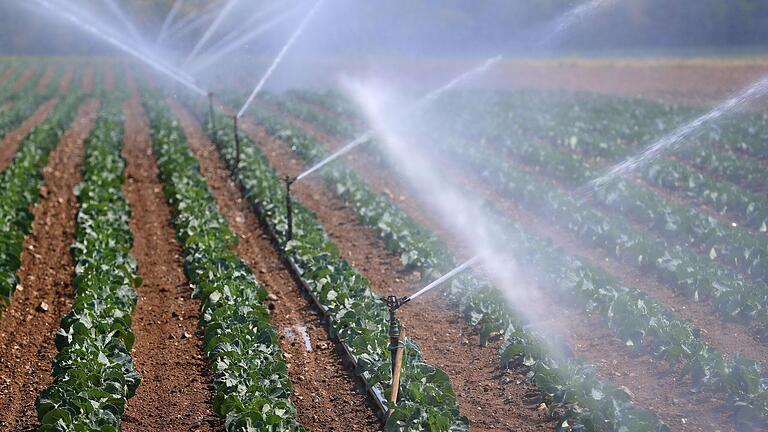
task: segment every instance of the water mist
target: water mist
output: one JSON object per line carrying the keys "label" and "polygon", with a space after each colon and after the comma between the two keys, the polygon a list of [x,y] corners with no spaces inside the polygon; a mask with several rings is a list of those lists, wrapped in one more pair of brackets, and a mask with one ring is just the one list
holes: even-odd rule
{"label": "water mist", "polygon": [[361,109],[379,139],[381,151],[387,159],[389,164],[425,204],[433,219],[473,255],[481,257],[482,273],[486,275],[504,295],[509,304],[529,322],[545,331],[557,331],[551,322],[543,323],[541,317],[551,317],[542,300],[542,293],[526,282],[501,235],[503,231],[483,209],[483,203],[464,194],[439,172],[423,149],[417,143],[422,140],[418,131],[403,125],[399,120],[400,106],[409,106],[407,102],[393,98],[395,92],[380,84],[347,80],[344,84],[349,96]]}

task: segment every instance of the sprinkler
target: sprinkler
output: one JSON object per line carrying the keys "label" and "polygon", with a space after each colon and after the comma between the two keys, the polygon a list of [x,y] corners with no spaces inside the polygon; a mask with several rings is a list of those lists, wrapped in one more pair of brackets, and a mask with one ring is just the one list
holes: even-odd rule
{"label": "sprinkler", "polygon": [[209,92],[208,94],[209,104],[209,119],[210,131],[211,135],[214,135],[216,130],[215,122],[214,107],[214,96],[213,92]]}
{"label": "sprinkler", "polygon": [[291,188],[292,184],[296,181],[296,177],[286,176],[285,175],[284,180],[286,187],[286,203],[287,225],[287,240],[289,241],[293,239],[293,222],[292,207]]}
{"label": "sprinkler", "polygon": [[233,117],[233,125],[235,141],[236,150],[235,159],[235,168],[236,172],[239,168],[240,160],[240,141],[238,129],[238,118],[235,114]]}
{"label": "sprinkler", "polygon": [[390,338],[389,350],[391,355],[392,373],[392,382],[388,415],[391,415],[397,402],[399,395],[400,379],[404,347],[403,341],[405,334],[396,316],[396,311],[411,299],[408,297],[399,298],[395,296],[389,296],[382,299],[388,307],[389,313],[389,340]]}
{"label": "sprinkler", "polygon": [[392,371],[392,379],[391,386],[390,403],[388,415],[391,415],[398,400],[401,376],[402,362],[405,347],[403,342],[405,334],[401,325],[396,316],[397,310],[414,299],[431,290],[437,287],[478,261],[481,257],[478,255],[465,262],[411,295],[398,298],[399,297],[393,295],[382,298],[388,309],[389,313],[389,349],[391,357]]}

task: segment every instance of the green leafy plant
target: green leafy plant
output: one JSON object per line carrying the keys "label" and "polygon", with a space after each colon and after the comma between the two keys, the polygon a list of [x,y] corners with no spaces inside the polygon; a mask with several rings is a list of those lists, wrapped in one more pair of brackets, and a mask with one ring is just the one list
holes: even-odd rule
{"label": "green leafy plant", "polygon": [[165,194],[173,210],[173,224],[186,257],[184,270],[202,304],[201,322],[204,328],[203,349],[207,354],[214,378],[215,393],[213,402],[215,412],[226,419],[226,431],[304,431],[296,419],[296,410],[290,400],[291,386],[285,361],[276,333],[269,324],[269,311],[263,303],[267,295],[266,290],[255,278],[249,268],[232,250],[237,238],[221,214],[199,169],[199,164],[188,147],[182,128],[157,95],[145,91],[143,101],[149,116],[154,149]]}
{"label": "green leafy plant", "polygon": [[75,431],[83,430],[116,431],[120,429],[120,417],[124,412],[127,399],[133,396],[141,380],[129,352],[135,340],[130,328],[137,297],[135,289],[142,281],[136,276],[137,264],[130,254],[133,238],[130,229],[130,208],[121,191],[125,162],[121,156],[123,133],[119,99],[110,99],[102,108],[94,128],[87,140],[82,182],[76,190],[80,206],[77,216],[76,241],[71,248],[75,263],[74,287],[75,296],[72,308],[64,317],[55,338],[59,352],[53,363],[54,382],[39,395],[36,405],[41,431]]}

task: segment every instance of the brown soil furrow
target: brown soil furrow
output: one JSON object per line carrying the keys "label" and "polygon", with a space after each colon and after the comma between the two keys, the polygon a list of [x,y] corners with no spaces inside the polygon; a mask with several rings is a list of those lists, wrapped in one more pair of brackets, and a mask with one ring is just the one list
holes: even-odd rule
{"label": "brown soil furrow", "polygon": [[37,84],[35,89],[36,93],[41,94],[45,91],[48,86],[53,78],[54,73],[56,68],[56,66],[50,63],[47,67],[43,75]]}
{"label": "brown soil furrow", "polygon": [[74,77],[76,66],[73,64],[69,64],[66,69],[64,73],[60,82],[58,92],[61,96],[68,92]]}
{"label": "brown soil furrow", "polygon": [[24,252],[19,275],[21,282],[9,308],[4,312],[0,326],[0,410],[3,414],[0,420],[0,431],[21,431],[32,430],[38,425],[34,403],[39,392],[52,383],[51,362],[57,352],[54,341],[54,335],[63,316],[70,308],[73,292],[71,284],[74,265],[69,249],[75,237],[75,217],[78,205],[73,190],[80,180],[84,152],[83,143],[94,123],[99,105],[97,100],[89,100],[80,109],[74,124],[64,134],[59,145],[51,154],[44,172],[44,184],[41,190],[41,200],[34,210],[35,217],[31,234],[24,240]]}
{"label": "brown soil furrow", "polygon": [[82,81],[81,86],[83,92],[88,93],[92,92],[94,88],[95,67],[92,63],[85,66],[85,70],[82,76]]}
{"label": "brown soil furrow", "polygon": [[124,157],[127,161],[126,179],[124,192],[132,208],[131,228],[134,235],[133,255],[139,264],[139,274],[143,279],[143,285],[138,288],[139,298],[132,325],[136,340],[132,353],[143,380],[134,398],[129,400],[122,424],[125,432],[154,430],[183,431],[212,431],[223,430],[223,421],[212,412],[212,380],[201,346],[201,339],[196,335],[199,319],[200,302],[191,297],[191,289],[183,272],[183,258],[171,224],[171,211],[164,197],[155,159],[152,154],[148,123],[135,90],[125,109],[126,116]]}
{"label": "brown soil furrow", "polygon": [[58,102],[56,98],[42,104],[31,116],[24,120],[20,126],[6,134],[0,144],[0,171],[4,170],[12,160],[17,151],[20,144],[33,128],[43,121]]}
{"label": "brown soil furrow", "polygon": [[[345,359],[342,349],[331,340],[322,319],[315,309],[311,300],[304,296],[281,261],[279,255],[247,202],[242,199],[237,187],[230,179],[228,170],[200,126],[190,114],[176,103],[171,104],[180,119],[193,152],[201,163],[201,170],[208,183],[221,211],[240,240],[236,252],[255,272],[256,277],[264,283],[270,293],[271,324],[280,335],[281,347],[286,356],[293,388],[292,400],[297,408],[299,420],[309,431],[378,431],[381,426],[374,409]],[[309,335],[313,350],[307,350],[300,334],[300,328],[305,328]]]}
{"label": "brown soil furrow", "polygon": [[[666,366],[656,361],[650,355],[638,355],[629,352],[621,342],[614,339],[609,330],[596,319],[587,319],[580,311],[567,307],[566,300],[556,302],[557,294],[539,296],[542,309],[558,319],[541,323],[542,327],[564,334],[574,352],[585,357],[595,365],[602,379],[627,387],[633,392],[635,401],[638,405],[654,411],[675,430],[707,430],[708,425],[717,424],[724,430],[732,430],[728,410],[721,409],[724,403],[711,395],[695,395],[688,393],[688,383],[676,379]],[[400,197],[408,196],[394,176],[388,175],[374,162],[362,155],[347,160],[360,174],[364,173],[374,190]],[[404,199],[397,203],[411,216],[432,228],[445,240],[451,239],[431,221],[413,199]],[[433,295],[429,298],[439,298],[445,308],[451,308],[441,295]],[[388,268],[397,268],[397,262],[393,261]],[[458,366],[466,366],[466,362],[458,361]],[[423,317],[424,312],[418,311],[418,317]],[[283,152],[286,150],[276,149],[272,152]],[[401,314],[405,315],[409,308],[405,308]],[[307,186],[298,186],[298,191]],[[687,423],[682,423],[684,417]],[[435,321],[430,317],[429,322]]]}
{"label": "brown soil furrow", "polygon": [[37,66],[33,65],[26,68],[25,70],[12,86],[12,91],[16,92],[20,91],[30,80],[35,72],[36,72]]}
{"label": "brown soil furrow", "polygon": [[[407,332],[421,347],[426,360],[431,364],[444,369],[449,376],[457,395],[461,412],[470,419],[473,430],[481,431],[500,430],[528,430],[554,429],[556,421],[530,403],[530,395],[536,393],[535,387],[526,381],[524,369],[501,370],[497,345],[479,346],[476,330],[468,325],[458,310],[450,306],[444,296],[431,296],[432,303],[416,302],[398,312]],[[372,230],[360,224],[352,210],[341,202],[316,178],[307,180],[296,186],[296,194],[305,206],[315,212],[346,259],[370,280],[375,291],[382,295],[412,293],[420,284],[418,274],[403,274],[399,256],[387,252],[383,243]],[[302,163],[292,157],[287,146],[271,138],[261,129],[248,122],[243,122],[243,128],[263,149],[271,163],[281,175],[296,175],[303,167]]]}
{"label": "brown soil furrow", "polygon": [[5,84],[8,79],[13,75],[18,67],[18,64],[14,63],[3,72],[0,76],[0,85],[1,85]]}

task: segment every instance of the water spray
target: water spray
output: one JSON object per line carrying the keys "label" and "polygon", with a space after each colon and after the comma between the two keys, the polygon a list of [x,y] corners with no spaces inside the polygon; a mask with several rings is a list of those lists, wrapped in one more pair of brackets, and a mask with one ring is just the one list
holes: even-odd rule
{"label": "water spray", "polygon": [[553,24],[552,30],[539,41],[536,45],[542,47],[549,45],[556,41],[567,30],[575,24],[583,21],[588,16],[595,13],[602,8],[618,1],[619,0],[588,0],[570,9],[558,17]]}
{"label": "water spray", "polygon": [[299,5],[275,17],[242,35],[234,33],[222,39],[212,46],[208,48],[204,54],[199,56],[197,60],[189,67],[192,72],[196,72],[206,68],[231,52],[236,50],[258,36],[270,30],[291,16],[299,10],[301,5]]}
{"label": "water spray", "polygon": [[188,66],[198,53],[204,46],[223,21],[238,2],[238,0],[229,0],[225,6],[220,12],[215,19],[201,37],[186,58],[182,64],[184,67]]}
{"label": "water spray", "polygon": [[398,399],[401,374],[402,361],[405,347],[403,342],[405,333],[396,315],[397,310],[414,299],[437,287],[479,261],[481,257],[479,255],[470,259],[447,273],[429,284],[412,295],[399,298],[393,295],[382,298],[388,309],[389,313],[389,337],[390,341],[389,348],[391,357],[392,371],[392,376],[389,413],[390,415],[393,411]]}
{"label": "water spray", "polygon": [[[182,84],[197,94],[205,96],[208,93],[201,88],[190,78],[181,72],[155,59],[143,52],[131,46],[99,28],[75,15],[72,11],[58,8],[47,0],[34,0],[41,6],[53,13],[54,16],[60,16],[89,33],[107,42],[133,56],[165,75]],[[35,9],[36,12],[41,9]]]}
{"label": "water spray", "polygon": [[172,7],[164,20],[160,30],[156,38],[155,43],[156,46],[160,44],[160,43],[166,35],[169,28],[174,21],[179,11],[183,6],[185,0],[175,0],[175,1]]}
{"label": "water spray", "polygon": [[[447,83],[425,95],[416,102],[407,108],[397,119],[407,119],[415,113],[423,109],[447,91],[458,85],[463,81],[487,71],[502,59],[500,55],[488,59],[481,65],[456,77]],[[373,138],[376,130],[372,129],[359,136],[332,154],[308,169],[296,177],[295,181],[298,181],[317,171],[326,165],[360,145]]]}
{"label": "water spray", "polygon": [[118,18],[134,40],[139,43],[142,43],[142,38],[139,32],[117,3],[115,3],[115,0],[104,0],[110,10],[116,18]]}
{"label": "water spray", "polygon": [[179,39],[180,37],[201,26],[207,21],[213,18],[216,13],[215,7],[218,6],[218,3],[211,3],[209,6],[196,14],[184,18],[178,21],[169,29],[160,41]]}
{"label": "water spray", "polygon": [[627,175],[641,167],[645,166],[660,158],[663,153],[680,148],[686,140],[697,133],[700,127],[711,121],[715,120],[730,112],[763,96],[768,92],[768,76],[764,76],[745,89],[726,100],[705,114],[684,125],[679,127],[656,141],[639,154],[629,158],[613,166],[603,175],[591,181],[585,186],[577,191],[582,200],[589,198],[592,193],[602,189],[615,179]]}
{"label": "water spray", "polygon": [[242,117],[249,106],[270,77],[274,71],[281,62],[286,53],[302,33],[323,2],[323,0],[318,0],[300,23],[296,30],[291,36],[282,48],[257,85],[238,113],[236,117]]}
{"label": "water spray", "polygon": [[363,143],[366,142],[374,136],[373,131],[369,131],[360,136],[344,146],[315,165],[302,173],[296,177],[295,181],[301,180],[341,156]]}

